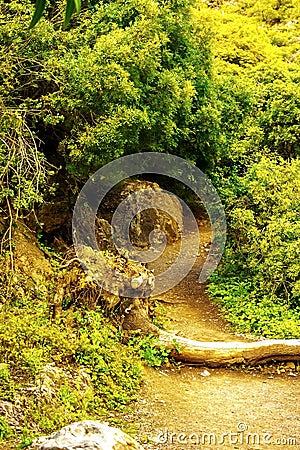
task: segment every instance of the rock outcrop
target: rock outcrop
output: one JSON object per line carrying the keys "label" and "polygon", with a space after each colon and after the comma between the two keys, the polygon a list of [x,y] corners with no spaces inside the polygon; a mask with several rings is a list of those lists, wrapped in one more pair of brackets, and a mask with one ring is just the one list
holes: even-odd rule
{"label": "rock outcrop", "polygon": [[[171,194],[163,194],[163,191],[157,183],[137,180],[127,179],[114,188],[105,198],[100,207],[100,214],[111,223],[112,217],[116,210],[123,201],[126,201],[126,213],[128,217],[132,217],[129,233],[131,241],[133,245],[141,248],[145,248],[149,247],[149,237],[151,232],[155,229],[160,230],[165,236],[167,242],[172,243],[179,239],[182,226],[182,207],[180,202],[177,197]],[[123,234],[124,230],[121,228],[127,224],[121,221],[119,223],[120,229],[115,229],[113,233]],[[152,205],[152,208],[146,208],[147,205]],[[135,215],[136,210],[142,211]],[[143,191],[142,195],[138,194]]]}

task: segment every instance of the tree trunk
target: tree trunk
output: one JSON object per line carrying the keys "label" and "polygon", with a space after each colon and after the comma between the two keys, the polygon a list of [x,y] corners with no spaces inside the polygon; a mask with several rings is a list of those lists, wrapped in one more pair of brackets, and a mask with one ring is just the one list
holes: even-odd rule
{"label": "tree trunk", "polygon": [[281,361],[300,361],[300,340],[268,340],[249,342],[203,342],[192,340],[171,334],[172,333],[161,332],[159,336],[158,347],[164,346],[171,351],[170,356],[179,361],[190,363],[203,364],[210,367],[218,367],[227,366],[235,364],[256,365],[268,362],[272,360]]}

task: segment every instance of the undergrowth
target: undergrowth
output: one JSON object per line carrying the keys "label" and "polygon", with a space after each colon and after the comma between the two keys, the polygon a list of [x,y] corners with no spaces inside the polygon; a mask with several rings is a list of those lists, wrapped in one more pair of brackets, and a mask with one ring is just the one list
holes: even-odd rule
{"label": "undergrowth", "polygon": [[235,328],[247,333],[251,332],[269,338],[300,338],[300,249],[299,242],[300,220],[299,216],[300,200],[300,159],[285,161],[281,158],[270,158],[262,157],[258,163],[252,165],[244,175],[222,181],[220,190],[226,202],[228,233],[228,241],[227,248],[217,274],[210,279],[208,291],[222,306],[225,315]]}
{"label": "undergrowth", "polygon": [[[0,423],[0,441],[15,440],[21,448],[30,444],[33,436],[51,432],[71,422],[78,420],[107,418],[110,412],[126,411],[129,403],[135,399],[142,379],[141,369],[142,365],[138,351],[131,346],[126,346],[121,343],[121,334],[103,316],[100,310],[90,311],[83,310],[73,311],[64,311],[57,321],[52,321],[49,316],[48,305],[39,303],[21,307],[2,305],[0,312],[0,402],[9,402],[11,408],[6,418],[2,417]],[[22,430],[17,433],[16,428]]]}
{"label": "undergrowth", "polygon": [[149,367],[159,367],[165,364],[169,361],[169,356],[171,351],[167,349],[163,346],[158,347],[157,342],[158,342],[158,338],[152,335],[150,335],[142,338],[134,336],[132,338],[130,341],[130,345],[139,350],[140,356],[146,363]]}
{"label": "undergrowth", "polygon": [[234,330],[247,334],[249,333],[267,338],[288,339],[299,338],[300,332],[300,309],[290,309],[288,305],[277,303],[270,296],[266,295],[260,299],[255,296],[255,290],[248,284],[238,278],[233,278],[229,279],[226,277],[214,276],[209,284],[208,291],[214,300],[218,302],[221,306],[224,317],[231,323]]}

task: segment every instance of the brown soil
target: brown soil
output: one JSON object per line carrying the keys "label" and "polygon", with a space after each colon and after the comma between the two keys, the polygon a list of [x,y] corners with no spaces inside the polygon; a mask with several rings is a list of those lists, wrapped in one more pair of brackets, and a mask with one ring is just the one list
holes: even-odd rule
{"label": "brown soil", "polygon": [[[193,268],[186,278],[172,289],[165,294],[161,295],[159,299],[166,310],[166,316],[167,330],[192,339],[196,339],[202,341],[223,341],[236,340],[237,336],[230,332],[230,328],[227,322],[223,318],[219,308],[211,302],[205,291],[205,286],[198,282],[199,275],[209,249],[211,237],[211,231],[207,222],[203,220],[199,222],[200,236],[200,242],[198,256]],[[180,242],[167,247],[163,255],[153,265],[155,275],[164,271],[171,265],[178,255]]]}
{"label": "brown soil", "polygon": [[[139,428],[135,437],[142,443],[145,449],[215,449],[267,449],[300,448],[300,409],[298,400],[300,393],[300,374],[292,363],[248,369],[238,367],[234,369],[216,369],[182,366],[157,369],[145,368],[145,381],[139,400],[136,404],[132,413],[124,418],[129,422],[138,423]],[[160,297],[166,310],[167,331],[177,331],[181,336],[206,341],[220,341],[243,340],[252,337],[232,334],[229,326],[223,318],[217,306],[212,304],[205,291],[205,287],[199,284],[197,280],[210,243],[210,229],[206,221],[201,221],[200,226],[201,241],[198,258],[193,269],[183,281],[171,290]],[[173,261],[178,251],[178,246],[174,243],[154,265],[155,271],[159,273]]]}

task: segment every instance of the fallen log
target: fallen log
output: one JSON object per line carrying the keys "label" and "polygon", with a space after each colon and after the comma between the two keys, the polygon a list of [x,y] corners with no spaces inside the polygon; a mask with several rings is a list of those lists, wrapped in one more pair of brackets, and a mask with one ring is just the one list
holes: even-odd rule
{"label": "fallen log", "polygon": [[192,340],[166,332],[161,332],[158,339],[157,346],[159,347],[163,346],[170,351],[170,356],[176,360],[188,363],[204,364],[209,367],[219,367],[237,364],[252,365],[262,364],[271,361],[300,361],[300,340],[265,340],[249,342],[203,342]]}

